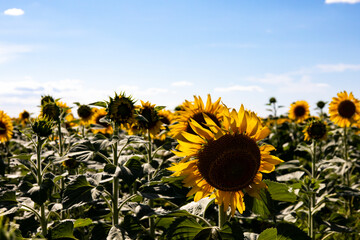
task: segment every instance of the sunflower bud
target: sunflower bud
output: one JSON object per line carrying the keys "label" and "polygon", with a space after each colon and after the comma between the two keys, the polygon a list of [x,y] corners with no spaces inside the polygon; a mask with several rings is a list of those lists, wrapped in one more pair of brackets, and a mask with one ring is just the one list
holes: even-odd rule
{"label": "sunflower bud", "polygon": [[270,104],[278,102],[277,101],[275,97],[271,97],[269,100],[269,102]]}
{"label": "sunflower bud", "polygon": [[50,120],[58,120],[60,115],[60,107],[54,102],[48,102],[48,103],[42,106],[42,115]]}
{"label": "sunflower bud", "polygon": [[32,125],[32,129],[35,134],[40,137],[49,137],[52,132],[52,122],[45,118],[38,118],[40,119],[36,119],[34,123]]}
{"label": "sunflower bud", "polygon": [[150,102],[143,103],[145,102],[141,101],[142,102],[142,106],[139,111],[138,113],[139,115],[137,118],[139,127],[142,129],[151,129],[156,126],[159,121],[159,117],[157,112],[155,109],[155,105],[151,105]]}
{"label": "sunflower bud", "polygon": [[74,169],[78,167],[79,166],[79,162],[77,162],[75,157],[69,157],[69,159],[68,159],[63,162],[62,163],[63,166],[68,168],[70,169]]}
{"label": "sunflower bud", "polygon": [[322,101],[318,101],[317,103],[317,107],[320,109],[323,109],[326,103]]}
{"label": "sunflower bud", "polygon": [[110,101],[107,108],[108,116],[112,121],[118,124],[122,124],[130,122],[133,118],[135,108],[133,99],[130,98],[132,97],[126,97],[124,93],[122,93],[119,95],[116,94],[114,98],[110,98]]}

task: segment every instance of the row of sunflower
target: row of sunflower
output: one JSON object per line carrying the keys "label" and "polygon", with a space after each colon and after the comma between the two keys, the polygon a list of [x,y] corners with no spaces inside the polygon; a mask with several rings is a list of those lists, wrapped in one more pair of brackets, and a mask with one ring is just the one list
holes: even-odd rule
{"label": "row of sunflower", "polygon": [[278,106],[275,98],[270,99],[268,106],[272,106],[272,114],[264,120],[242,105],[239,109],[231,109],[222,104],[220,98],[213,102],[209,94],[205,104],[201,97],[195,96],[193,101],[187,100],[177,107],[174,112],[144,101],[137,105],[134,99],[124,93],[116,94],[108,100],[87,104],[76,103],[78,119],[74,117],[71,108],[61,101],[50,96],[42,96],[40,116],[34,119],[25,111],[20,114],[18,119],[12,119],[0,110],[1,172],[0,211],[1,239],[43,238],[52,239],[268,239],[358,239],[359,218],[359,166],[358,162],[360,141],[357,128],[359,123],[360,103],[351,93],[341,92],[329,105],[329,117],[323,112],[326,102],[318,102],[319,116],[311,116],[307,101],[298,101],[291,105],[287,116],[277,116]]}

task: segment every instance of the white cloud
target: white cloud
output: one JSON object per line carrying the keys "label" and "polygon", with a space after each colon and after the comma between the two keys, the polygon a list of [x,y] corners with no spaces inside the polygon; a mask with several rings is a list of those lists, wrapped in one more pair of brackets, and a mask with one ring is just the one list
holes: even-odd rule
{"label": "white cloud", "polygon": [[233,86],[222,88],[215,88],[214,91],[217,92],[225,92],[240,91],[255,92],[253,91],[262,92],[265,90],[258,86],[247,86],[235,85]]}
{"label": "white cloud", "polygon": [[351,4],[360,3],[360,0],[325,0],[325,3],[328,4],[340,3],[344,3]]}
{"label": "white cloud", "polygon": [[24,14],[24,11],[22,9],[14,8],[10,8],[12,9],[8,9],[4,11],[5,16],[6,15],[15,16],[20,16]]}
{"label": "white cloud", "polygon": [[174,82],[170,85],[178,87],[188,86],[192,86],[193,84],[192,82],[184,81],[180,81],[178,82]]}
{"label": "white cloud", "polygon": [[345,64],[339,63],[341,64],[320,64],[315,67],[319,69],[323,72],[343,72],[349,70],[355,71],[359,71],[360,69],[360,64]]}
{"label": "white cloud", "polygon": [[33,50],[33,47],[25,45],[6,44],[1,44],[0,42],[0,64],[6,62],[15,58],[18,54],[30,52]]}
{"label": "white cloud", "polygon": [[277,90],[281,93],[311,93],[318,92],[327,88],[330,87],[327,83],[321,83],[313,82],[309,75],[302,73],[305,71],[299,71],[297,72],[293,72],[281,74],[266,74],[262,77],[255,77],[249,78],[250,81],[263,83],[264,84],[275,86]]}

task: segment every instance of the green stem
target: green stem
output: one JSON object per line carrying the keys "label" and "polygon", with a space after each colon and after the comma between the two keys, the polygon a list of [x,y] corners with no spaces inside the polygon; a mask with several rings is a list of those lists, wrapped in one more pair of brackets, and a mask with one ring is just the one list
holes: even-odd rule
{"label": "green stem", "polygon": [[[148,148],[148,164],[151,164],[152,158],[152,146],[150,130],[147,131],[148,135],[148,139],[149,143]],[[154,218],[150,217],[149,220],[149,232],[151,237],[154,238],[155,238],[155,223]],[[153,208],[153,200],[151,199],[150,198],[149,203],[150,208]],[[151,174],[149,171],[148,176],[148,182],[150,182],[151,178]]]}
{"label": "green stem", "polygon": [[61,158],[63,155],[63,148],[62,141],[61,126],[61,122],[62,121],[58,120],[58,128],[59,144],[59,154]]}
{"label": "green stem", "polygon": [[[42,143],[43,143],[39,136],[37,136],[37,140],[36,151],[37,157],[36,161],[37,165],[37,182],[39,187],[41,186],[42,182],[42,174],[41,155]],[[46,237],[47,233],[47,222],[45,212],[45,208],[44,203],[40,205],[40,222],[43,236]]]}
{"label": "green stem", "polygon": [[[118,225],[119,219],[119,210],[118,206],[119,192],[119,178],[116,176],[114,176],[113,179],[113,202],[112,200],[113,206],[113,226]],[[118,164],[118,141],[116,141],[113,146],[113,163],[117,168]],[[118,137],[118,126],[115,122],[114,132],[113,133],[113,137]]]}
{"label": "green stem", "polygon": [[[347,143],[348,133],[346,125],[344,128],[344,151],[343,156],[344,154],[344,159],[348,164],[348,145]],[[352,210],[351,198],[349,197],[350,198],[346,198],[345,205],[346,205],[346,209],[348,214],[351,214]],[[347,186],[350,187],[350,169],[344,173],[346,178],[344,181]]]}
{"label": "green stem", "polygon": [[221,227],[225,224],[227,215],[223,204],[221,204],[220,206],[219,204],[218,215],[218,227],[221,228],[223,228]]}
{"label": "green stem", "polygon": [[[313,208],[314,209],[316,201],[316,195],[314,190],[312,188],[311,190],[310,202],[309,211],[309,225],[310,235],[309,235],[311,239],[314,239],[314,217],[312,213]],[[313,140],[313,147],[312,166],[312,173],[311,178],[312,176],[312,181],[311,181],[312,183],[314,179],[316,179],[316,140]]]}

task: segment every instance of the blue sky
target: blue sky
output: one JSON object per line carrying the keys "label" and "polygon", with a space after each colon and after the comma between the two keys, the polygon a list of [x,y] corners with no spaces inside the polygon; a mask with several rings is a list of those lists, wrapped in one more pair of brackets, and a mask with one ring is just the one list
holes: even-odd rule
{"label": "blue sky", "polygon": [[37,115],[41,95],[49,94],[73,106],[72,102],[89,103],[101,100],[106,100],[116,92],[124,91],[138,99],[173,108],[186,100],[192,100],[194,94],[205,98],[209,92],[215,102],[219,96],[228,107],[238,108],[241,104],[263,116],[267,115],[265,103],[273,96],[284,106],[282,113],[286,112],[292,102],[299,100],[309,101],[313,115],[317,100],[329,101],[341,90],[351,91],[360,99],[360,0],[289,0],[219,1],[162,0],[124,1],[116,0],[98,1],[80,0],[76,1],[64,0],[44,1],[20,0],[0,0],[0,91],[0,109],[13,116],[25,109]]}

